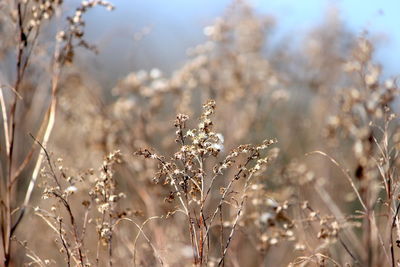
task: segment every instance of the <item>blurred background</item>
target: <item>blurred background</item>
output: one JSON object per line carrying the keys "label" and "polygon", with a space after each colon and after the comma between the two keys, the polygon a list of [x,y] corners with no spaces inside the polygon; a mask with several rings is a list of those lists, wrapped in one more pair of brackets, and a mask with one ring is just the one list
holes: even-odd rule
{"label": "blurred background", "polygon": [[[201,1],[193,0],[189,1],[181,0],[164,1],[160,0],[143,0],[133,1],[115,0],[116,11],[110,13],[101,9],[96,9],[90,12],[87,26],[89,39],[97,44],[101,52],[99,56],[88,57],[83,60],[88,64],[95,64],[99,70],[107,67],[110,71],[100,77],[104,84],[111,85],[131,71],[146,70],[158,68],[167,74],[182,66],[187,58],[187,50],[205,41],[204,28],[213,23],[216,18],[222,16],[232,1],[226,0],[215,1],[209,0]],[[398,69],[400,60],[400,33],[398,29],[400,18],[397,13],[400,7],[400,3],[394,0],[372,1],[351,0],[347,1],[312,0],[299,1],[291,0],[250,0],[246,2],[261,16],[267,16],[274,21],[274,25],[268,37],[271,48],[284,44],[287,49],[296,50],[304,43],[315,27],[333,20],[347,30],[357,35],[367,32],[374,41],[376,52],[374,56],[377,61],[385,64],[384,75],[395,75]]]}

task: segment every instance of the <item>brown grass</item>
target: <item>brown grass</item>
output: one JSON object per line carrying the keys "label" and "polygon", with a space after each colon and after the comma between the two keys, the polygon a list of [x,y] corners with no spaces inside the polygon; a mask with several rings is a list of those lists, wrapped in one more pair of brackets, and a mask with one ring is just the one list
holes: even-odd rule
{"label": "brown grass", "polygon": [[[104,1],[85,1],[70,14],[64,14],[62,1],[7,1],[0,8],[0,34],[7,37],[0,41],[0,58],[7,64],[0,68],[0,102],[2,118],[0,141],[0,266],[192,266],[398,266],[400,259],[400,187],[399,172],[400,132],[398,116],[398,88],[396,78],[385,79],[382,74],[383,67],[373,60],[374,46],[366,33],[358,37],[347,31],[334,15],[307,36],[300,48],[271,47],[266,40],[273,28],[272,20],[258,15],[242,1],[235,1],[221,18],[204,30],[208,41],[190,50],[188,61],[168,77],[158,70],[131,72],[110,90],[112,97],[104,98],[93,77],[73,63],[77,56],[89,50],[97,52],[96,47],[85,40],[85,13],[99,5],[111,10],[114,6]],[[44,37],[52,32],[55,21],[64,21],[51,41]]]}

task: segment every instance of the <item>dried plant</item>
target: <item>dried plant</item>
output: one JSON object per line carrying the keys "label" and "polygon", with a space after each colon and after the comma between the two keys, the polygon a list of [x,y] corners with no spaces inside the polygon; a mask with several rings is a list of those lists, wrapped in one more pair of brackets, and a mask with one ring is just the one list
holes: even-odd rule
{"label": "dried plant", "polygon": [[[219,224],[214,221],[219,215],[221,254],[218,259],[218,265],[222,264],[240,218],[242,214],[248,190],[252,184],[252,180],[259,175],[261,170],[272,160],[276,157],[276,153],[262,156],[263,151],[277,142],[273,140],[265,140],[260,146],[242,145],[233,150],[220,162],[214,165],[211,173],[207,170],[208,158],[218,156],[223,146],[224,139],[222,134],[213,132],[212,128],[213,124],[210,117],[214,113],[215,107],[215,102],[210,100],[203,107],[203,111],[197,128],[185,131],[188,116],[180,113],[175,121],[176,133],[176,140],[181,146],[170,161],[161,156],[146,149],[142,149],[136,153],[147,158],[156,160],[160,163],[154,180],[170,187],[171,193],[166,201],[173,202],[174,198],[180,203],[176,209],[185,215],[188,225],[188,230],[193,251],[193,264],[198,265],[207,264],[210,256],[217,256],[210,254],[217,249],[211,243],[212,239],[211,234],[212,228]],[[237,170],[232,177],[228,178],[226,183],[222,183],[220,190],[216,190],[217,181],[222,179],[227,169],[237,165]],[[224,233],[227,229],[228,235],[225,240]],[[228,209],[224,207],[233,208],[233,212]],[[245,181],[239,185],[240,181]]]}
{"label": "dried plant", "polygon": [[127,70],[127,74],[109,88],[75,62],[86,51],[100,52],[87,38],[85,14],[98,5],[112,11],[113,6],[105,1],[85,1],[69,12],[62,1],[38,0],[0,1],[0,51],[0,84],[0,105],[2,117],[0,141],[0,266],[259,266],[398,266],[400,261],[399,174],[400,129],[398,115],[399,91],[397,77],[385,77],[385,66],[375,63],[373,36],[363,32],[359,37],[346,28],[335,10],[328,11],[325,22],[307,33],[300,42],[270,42],[276,21],[255,11],[243,1],[235,0],[223,15],[204,28],[205,42],[189,49],[187,62],[171,72],[155,67],[149,70]]}
{"label": "dried plant", "polygon": [[[1,86],[0,101],[2,110],[5,152],[4,170],[2,183],[1,204],[2,254],[1,259],[7,267],[10,263],[12,238],[25,213],[26,208],[29,204],[33,188],[36,182],[44,156],[43,152],[35,159],[33,141],[30,149],[26,152],[23,148],[18,147],[21,151],[16,151],[17,146],[23,138],[16,133],[25,125],[21,121],[29,110],[36,108],[35,104],[32,100],[34,95],[40,91],[35,84],[28,84],[33,80],[26,76],[31,63],[34,59],[42,29],[61,7],[62,1],[55,1],[8,1],[3,12],[8,15],[16,33],[14,46],[16,46],[15,59],[16,65],[14,82],[7,85]],[[42,146],[46,147],[54,126],[60,75],[67,60],[59,55],[66,51],[68,55],[75,45],[72,41],[82,37],[83,33],[82,29],[83,23],[81,19],[82,15],[88,8],[97,5],[105,5],[109,8],[111,5],[103,1],[84,2],[83,7],[78,8],[79,15],[75,14],[80,20],[69,20],[69,29],[66,50],[55,44],[54,55],[48,60],[49,68],[47,80],[50,84],[46,86],[51,96],[50,103],[41,103],[48,106],[45,117],[39,116],[34,119],[39,121],[35,128],[38,129],[37,138],[41,140]],[[17,181],[29,163],[36,160],[36,164],[31,173],[30,182],[25,194],[25,198],[21,204],[17,203]],[[22,160],[14,158],[17,152],[24,153]],[[10,90],[13,94],[7,98],[2,89]],[[22,100],[25,105],[21,104]]]}

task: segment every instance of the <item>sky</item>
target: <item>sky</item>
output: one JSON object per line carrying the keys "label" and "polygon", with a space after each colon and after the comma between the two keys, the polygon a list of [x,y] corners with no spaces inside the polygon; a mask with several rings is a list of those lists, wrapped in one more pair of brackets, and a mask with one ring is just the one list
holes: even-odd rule
{"label": "sky", "polygon": [[298,31],[305,33],[318,23],[322,23],[329,10],[335,8],[338,12],[340,18],[349,29],[358,35],[367,30],[376,43],[376,60],[385,66],[386,76],[395,75],[399,74],[400,51],[400,18],[399,14],[400,8],[400,1],[396,0],[339,0],[335,1],[331,0],[305,0],[301,1],[291,0],[251,0],[255,9],[267,14],[273,14],[277,17],[279,32],[282,34]]}
{"label": "sky", "polygon": [[[88,37],[98,44],[102,55],[94,60],[99,68],[105,64],[119,70],[114,79],[122,78],[129,71],[137,71],[139,67],[148,70],[155,67],[167,72],[182,66],[186,59],[186,50],[204,41],[203,28],[213,22],[216,17],[221,16],[232,0],[112,0],[117,8],[111,13],[98,8],[89,13],[87,29]],[[367,30],[376,42],[376,60],[384,65],[385,76],[395,75],[399,73],[400,51],[400,0],[394,0],[290,0],[248,0],[258,13],[275,17],[277,23],[274,32],[276,39],[287,36],[294,38],[303,36],[314,27],[323,22],[325,18],[331,9],[337,9],[340,18],[348,28],[358,35]],[[144,37],[139,40],[134,38],[140,36]]]}

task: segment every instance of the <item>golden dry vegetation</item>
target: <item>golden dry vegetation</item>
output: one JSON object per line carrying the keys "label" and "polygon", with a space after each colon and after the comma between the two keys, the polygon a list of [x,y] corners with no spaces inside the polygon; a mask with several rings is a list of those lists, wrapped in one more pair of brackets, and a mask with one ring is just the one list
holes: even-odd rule
{"label": "golden dry vegetation", "polygon": [[387,78],[382,75],[384,67],[374,61],[374,45],[367,33],[358,35],[348,31],[336,16],[328,16],[326,22],[313,30],[296,49],[269,46],[269,37],[274,27],[274,21],[256,13],[242,1],[234,1],[222,16],[203,30],[208,40],[191,49],[186,63],[169,76],[156,69],[132,72],[104,93],[91,76],[74,62],[78,55],[97,52],[96,46],[85,39],[85,15],[92,8],[115,9],[109,2],[98,0],[87,0],[70,13],[61,0],[6,0],[0,3],[0,101],[1,111],[0,156],[0,266],[340,266],[400,266],[400,187],[399,166],[400,138],[397,77]]}

